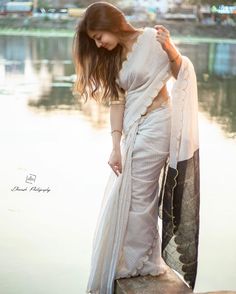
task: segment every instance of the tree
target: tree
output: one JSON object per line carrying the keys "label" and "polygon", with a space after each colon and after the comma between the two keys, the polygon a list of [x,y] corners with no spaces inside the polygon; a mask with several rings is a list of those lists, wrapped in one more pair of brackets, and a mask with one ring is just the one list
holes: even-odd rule
{"label": "tree", "polygon": [[[79,7],[84,8],[85,8],[91,4],[95,2],[99,2],[101,1],[91,0],[75,0],[73,3]],[[108,1],[105,1],[115,5],[120,1],[117,0],[112,0]]]}
{"label": "tree", "polygon": [[185,2],[189,3],[190,4],[199,4],[206,5],[204,4],[213,5],[236,5],[236,1],[234,0],[186,0]]}

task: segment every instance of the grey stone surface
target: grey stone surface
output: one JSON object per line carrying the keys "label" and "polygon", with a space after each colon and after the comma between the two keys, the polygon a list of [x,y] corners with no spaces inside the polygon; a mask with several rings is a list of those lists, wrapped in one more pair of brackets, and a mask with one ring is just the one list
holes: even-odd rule
{"label": "grey stone surface", "polygon": [[236,291],[218,291],[214,292],[207,292],[195,293],[198,294],[236,294]]}
{"label": "grey stone surface", "polygon": [[124,278],[116,280],[115,287],[115,294],[185,294],[189,293],[202,294],[236,294],[236,291],[227,291],[205,292],[199,293],[193,292],[181,278],[170,268],[168,268],[167,272],[158,276],[153,276],[149,275],[130,278]]}
{"label": "grey stone surface", "polygon": [[115,294],[170,294],[179,293],[183,294],[188,293],[193,293],[191,289],[182,281],[174,271],[169,268],[166,273],[158,276],[153,276],[149,275],[130,278],[125,278],[117,280],[116,283]]}

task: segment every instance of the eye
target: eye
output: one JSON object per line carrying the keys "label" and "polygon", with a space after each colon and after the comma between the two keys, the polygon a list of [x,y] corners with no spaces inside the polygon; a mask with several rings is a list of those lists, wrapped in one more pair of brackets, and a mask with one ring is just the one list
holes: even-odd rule
{"label": "eye", "polygon": [[101,35],[97,36],[95,37],[99,42],[101,39]]}

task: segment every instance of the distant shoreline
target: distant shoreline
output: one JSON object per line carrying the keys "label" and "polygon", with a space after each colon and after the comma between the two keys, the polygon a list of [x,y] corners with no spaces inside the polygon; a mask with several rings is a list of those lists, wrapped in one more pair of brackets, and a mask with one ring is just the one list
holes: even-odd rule
{"label": "distant shoreline", "polygon": [[[132,25],[136,27],[143,27],[147,26],[152,27],[157,24],[162,24],[169,30],[172,38],[178,40],[189,43],[217,43],[219,42],[235,44],[236,42],[236,27],[232,26],[217,25],[205,25],[200,23],[187,21],[173,21],[159,20],[161,21],[143,22],[131,22]],[[74,18],[65,20],[47,20],[31,18],[12,18],[0,17],[0,36],[6,35],[13,36],[21,36],[60,37],[73,37],[79,19]]]}
{"label": "distant shoreline", "polygon": [[[6,27],[7,28],[1,28],[0,31],[0,36],[23,36],[44,37],[73,37],[74,35],[74,30],[70,29],[45,29],[41,28],[35,29],[22,28],[18,29],[14,28],[10,28]],[[227,38],[223,38],[198,36],[194,36],[188,35],[189,36],[178,35],[172,34],[171,36],[174,41],[180,41],[184,43],[196,44],[199,43],[225,43],[236,44],[236,39]]]}

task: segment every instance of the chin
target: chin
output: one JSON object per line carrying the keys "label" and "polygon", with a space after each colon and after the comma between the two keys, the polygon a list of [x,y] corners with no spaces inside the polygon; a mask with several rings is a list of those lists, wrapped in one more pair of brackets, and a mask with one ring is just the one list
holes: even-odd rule
{"label": "chin", "polygon": [[110,51],[116,48],[117,45],[111,45],[106,49]]}

